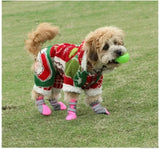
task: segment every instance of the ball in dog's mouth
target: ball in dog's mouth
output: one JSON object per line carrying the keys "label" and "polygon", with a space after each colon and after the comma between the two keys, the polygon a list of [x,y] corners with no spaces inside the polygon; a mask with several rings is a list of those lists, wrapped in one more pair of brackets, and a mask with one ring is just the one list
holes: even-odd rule
{"label": "ball in dog's mouth", "polygon": [[118,58],[115,59],[116,62],[121,63],[125,63],[129,61],[129,55],[130,54],[127,53],[123,54],[123,55],[118,57]]}

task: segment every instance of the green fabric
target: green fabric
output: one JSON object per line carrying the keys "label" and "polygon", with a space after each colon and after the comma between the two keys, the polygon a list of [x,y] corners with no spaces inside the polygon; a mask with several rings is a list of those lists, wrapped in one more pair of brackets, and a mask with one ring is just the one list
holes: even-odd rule
{"label": "green fabric", "polygon": [[102,75],[103,74],[99,74],[96,79],[95,83],[97,83],[100,78]]}
{"label": "green fabric", "polygon": [[[78,60],[78,56],[76,55],[75,57],[68,62],[66,63],[65,74],[66,76],[72,78],[74,83],[74,86],[82,88],[84,84],[85,84],[87,80],[87,76],[89,75],[89,72],[85,71],[81,71],[81,67]],[[94,84],[97,83],[98,80],[100,79],[101,75],[98,75],[94,83]]]}
{"label": "green fabric", "polygon": [[74,85],[77,87],[81,87],[86,83],[87,77],[89,74],[87,71],[82,71],[84,72],[78,71],[74,77],[73,81],[74,79]]}
{"label": "green fabric", "polygon": [[65,75],[69,77],[74,78],[74,77],[78,70],[80,65],[79,64],[78,60],[75,58],[73,58],[73,59],[66,63],[65,74]]}
{"label": "green fabric", "polygon": [[72,78],[75,86],[77,87],[81,87],[86,83],[87,77],[89,73],[86,71],[81,72],[81,70],[80,72],[81,68],[78,60],[78,56],[76,55],[73,59],[66,63],[65,75],[68,77]]}
{"label": "green fabric", "polygon": [[78,51],[78,48],[73,48],[69,55],[69,59],[70,58]]}
{"label": "green fabric", "polygon": [[46,50],[47,54],[47,57],[51,68],[52,74],[51,78],[46,81],[41,81],[35,74],[34,77],[34,81],[36,85],[36,86],[45,87],[49,87],[53,85],[55,76],[55,70],[53,66],[52,61],[50,57],[50,50],[52,46],[48,46],[50,47],[47,47],[47,52]]}

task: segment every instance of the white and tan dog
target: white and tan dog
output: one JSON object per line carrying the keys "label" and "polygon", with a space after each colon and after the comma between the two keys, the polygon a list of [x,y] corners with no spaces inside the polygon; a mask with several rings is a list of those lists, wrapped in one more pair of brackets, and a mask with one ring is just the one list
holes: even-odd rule
{"label": "white and tan dog", "polygon": [[65,110],[66,106],[62,102],[58,102],[57,99],[59,98],[60,90],[63,88],[65,98],[69,103],[68,110],[68,114],[65,120],[71,120],[77,118],[76,111],[76,106],[79,94],[84,91],[86,95],[86,103],[90,105],[94,111],[98,114],[109,114],[106,108],[104,108],[99,104],[102,100],[101,93],[102,95],[103,72],[109,72],[120,65],[119,63],[115,62],[116,58],[122,55],[126,52],[126,49],[123,42],[124,34],[122,30],[118,28],[114,27],[105,27],[99,28],[93,32],[89,33],[84,40],[79,46],[72,44],[67,43],[59,44],[55,44],[42,49],[42,45],[48,40],[53,39],[59,32],[59,28],[48,23],[41,23],[36,30],[29,34],[28,33],[28,38],[25,42],[25,48],[35,57],[35,62],[33,66],[34,72],[34,79],[35,83],[32,92],[32,97],[36,100],[36,104],[40,113],[44,115],[51,115],[51,110],[45,103],[44,99],[49,99],[49,101],[54,110]]}

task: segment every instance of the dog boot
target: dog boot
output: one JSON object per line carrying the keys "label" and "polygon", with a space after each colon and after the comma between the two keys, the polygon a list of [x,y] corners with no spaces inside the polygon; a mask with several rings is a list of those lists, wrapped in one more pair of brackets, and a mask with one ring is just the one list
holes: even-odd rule
{"label": "dog boot", "polygon": [[66,110],[66,105],[65,104],[61,102],[57,102],[57,100],[55,99],[50,99],[49,101],[51,105],[53,108],[53,110]]}
{"label": "dog boot", "polygon": [[36,104],[38,108],[38,110],[41,114],[46,115],[50,115],[51,114],[51,110],[50,109],[45,103],[43,97],[38,97],[36,101]]}
{"label": "dog boot", "polygon": [[98,114],[105,114],[110,115],[110,112],[109,114],[108,110],[101,106],[99,102],[97,101],[98,102],[94,102],[90,104],[90,105],[94,111]]}
{"label": "dog boot", "polygon": [[76,111],[76,107],[77,101],[75,99],[71,99],[69,103],[68,114],[66,118],[66,120],[72,120],[77,118]]}

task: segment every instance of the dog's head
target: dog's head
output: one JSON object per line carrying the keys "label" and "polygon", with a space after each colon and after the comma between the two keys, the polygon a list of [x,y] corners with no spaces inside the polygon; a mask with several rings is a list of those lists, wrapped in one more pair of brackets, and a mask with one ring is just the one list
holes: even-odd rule
{"label": "dog's head", "polygon": [[86,49],[87,58],[89,62],[90,63],[91,63],[94,68],[95,69],[99,69],[103,67],[101,66],[105,67],[106,70],[113,70],[114,68],[119,66],[120,64],[115,61],[116,58],[122,55],[126,52],[126,48],[124,47],[124,43],[123,38],[124,40],[124,34],[122,30],[118,28],[114,27],[102,27],[88,34],[84,41],[84,45],[83,47],[85,51]]}

